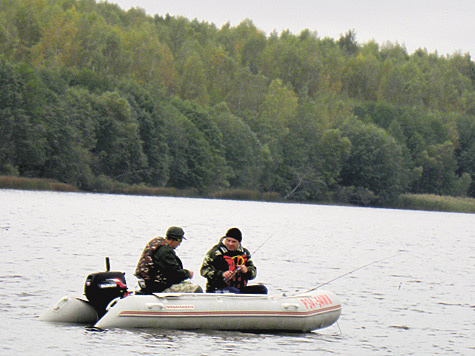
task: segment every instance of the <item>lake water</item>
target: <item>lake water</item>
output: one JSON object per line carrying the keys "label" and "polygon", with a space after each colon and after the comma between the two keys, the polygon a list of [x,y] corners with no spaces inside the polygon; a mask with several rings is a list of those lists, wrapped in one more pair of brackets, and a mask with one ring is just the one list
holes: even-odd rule
{"label": "lake water", "polygon": [[[321,354],[348,355],[475,355],[475,277],[475,214],[464,214],[327,206],[179,198],[0,190],[0,313],[3,324],[0,330],[0,355],[109,355],[116,354],[223,355],[317,355]],[[152,237],[163,234],[170,225],[182,225],[188,239],[176,250],[186,268],[195,271],[194,282],[204,287],[205,281],[198,272],[205,253],[231,226],[239,227],[243,233],[243,243],[252,253],[259,272],[255,281],[265,283],[272,295],[306,290],[385,257],[386,259],[341,277],[322,287],[337,294],[343,307],[339,321],[331,327],[304,334],[257,334],[240,332],[152,330],[113,330],[98,332],[85,327],[40,322],[38,316],[65,295],[82,293],[86,275],[105,269],[104,257],[110,257],[111,269],[125,272],[129,289],[135,289],[134,269],[143,247]]]}

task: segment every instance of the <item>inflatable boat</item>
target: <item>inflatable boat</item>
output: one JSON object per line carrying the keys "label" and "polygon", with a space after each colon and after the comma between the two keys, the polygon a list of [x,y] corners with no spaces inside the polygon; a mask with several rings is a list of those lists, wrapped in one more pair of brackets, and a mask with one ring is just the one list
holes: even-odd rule
{"label": "inflatable boat", "polygon": [[128,292],[123,272],[107,272],[93,273],[87,277],[85,287],[86,299],[82,296],[66,296],[40,316],[40,320],[53,322],[80,323],[91,325],[101,329],[120,328],[148,328],[193,330],[200,329],[251,331],[306,332],[327,327],[335,323],[341,314],[341,305],[335,295],[328,291],[319,290],[290,296],[281,296],[245,294],[189,293],[156,293],[148,295]]}

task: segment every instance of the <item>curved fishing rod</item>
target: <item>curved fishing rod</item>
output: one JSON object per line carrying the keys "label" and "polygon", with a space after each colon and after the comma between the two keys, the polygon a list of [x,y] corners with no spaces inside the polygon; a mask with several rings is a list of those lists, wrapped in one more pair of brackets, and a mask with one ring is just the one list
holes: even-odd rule
{"label": "curved fishing rod", "polygon": [[396,256],[396,253],[395,255],[387,256],[385,257],[372,262],[356,268],[350,271],[340,275],[332,279],[320,284],[313,288],[305,291],[299,294],[310,292],[330,283],[343,277],[350,274],[367,267],[382,261]]}

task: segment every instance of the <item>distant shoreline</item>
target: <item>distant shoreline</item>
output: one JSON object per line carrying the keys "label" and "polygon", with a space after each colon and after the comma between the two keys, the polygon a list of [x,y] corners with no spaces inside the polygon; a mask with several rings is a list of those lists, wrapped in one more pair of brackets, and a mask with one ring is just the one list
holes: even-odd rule
{"label": "distant shoreline", "polygon": [[[141,185],[129,185],[123,184],[105,187],[104,189],[93,191],[84,191],[72,185],[56,181],[51,179],[37,178],[31,178],[12,176],[0,176],[0,189],[11,189],[40,191],[73,192],[114,194],[154,196],[205,198],[231,200],[241,200],[292,203],[292,201],[283,200],[277,193],[262,193],[249,190],[239,189],[227,190],[206,195],[201,195],[192,190],[181,190],[173,188],[148,187]],[[408,210],[418,210],[465,213],[475,213],[475,198],[463,197],[440,196],[432,194],[403,194],[395,206],[387,206],[384,208],[390,208]],[[327,205],[340,205],[336,202],[330,203],[322,202],[313,202],[309,204]],[[297,202],[308,204],[310,202]]]}

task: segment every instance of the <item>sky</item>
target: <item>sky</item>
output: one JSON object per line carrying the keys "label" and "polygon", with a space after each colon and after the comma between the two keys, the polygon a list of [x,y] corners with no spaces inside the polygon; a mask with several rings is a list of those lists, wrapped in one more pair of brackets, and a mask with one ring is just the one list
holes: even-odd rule
{"label": "sky", "polygon": [[144,9],[148,15],[163,15],[179,16],[215,24],[219,28],[228,22],[233,28],[248,17],[256,27],[268,35],[275,29],[279,34],[285,29],[297,35],[304,29],[316,31],[319,38],[330,37],[336,39],[350,30],[356,31],[356,40],[360,44],[373,40],[380,45],[390,42],[404,45],[410,54],[419,48],[424,48],[431,53],[436,51],[440,55],[452,54],[458,51],[475,55],[475,0],[106,0],[110,3],[115,3],[125,10],[135,6]]}

